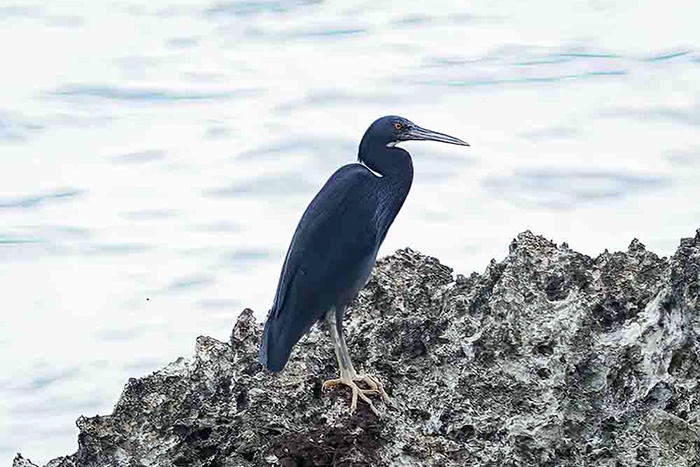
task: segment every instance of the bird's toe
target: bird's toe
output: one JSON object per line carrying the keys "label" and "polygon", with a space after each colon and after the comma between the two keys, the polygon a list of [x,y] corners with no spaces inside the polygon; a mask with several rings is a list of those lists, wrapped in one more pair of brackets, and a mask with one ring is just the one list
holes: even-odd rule
{"label": "bird's toe", "polygon": [[340,378],[336,379],[328,380],[323,383],[322,390],[326,390],[332,388],[342,385],[348,386],[352,390],[352,395],[350,407],[350,413],[354,413],[357,408],[358,399],[368,404],[373,413],[378,416],[380,415],[373,403],[367,396],[368,395],[381,394],[377,388],[363,389],[358,386],[352,378]]}
{"label": "bird's toe", "polygon": [[365,374],[363,375],[357,375],[355,379],[357,381],[362,381],[369,386],[369,393],[374,394],[380,395],[382,399],[386,404],[390,402],[388,395],[385,391],[382,383],[375,377],[369,374]]}
{"label": "bird's toe", "polygon": [[330,379],[332,380],[327,380],[323,383],[322,388],[323,391],[333,388],[342,384],[345,382],[341,379]]}

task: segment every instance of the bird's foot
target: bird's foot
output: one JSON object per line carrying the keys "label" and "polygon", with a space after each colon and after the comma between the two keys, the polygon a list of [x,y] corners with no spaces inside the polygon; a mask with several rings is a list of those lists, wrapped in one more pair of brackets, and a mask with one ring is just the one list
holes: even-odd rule
{"label": "bird's foot", "polygon": [[[355,375],[353,376],[345,375],[341,375],[342,378],[325,381],[322,388],[324,390],[337,386],[344,385],[348,386],[352,391],[352,397],[350,411],[352,414],[356,410],[358,398],[368,404],[375,415],[379,416],[379,413],[374,405],[367,395],[380,395],[385,403],[389,402],[388,396],[379,380],[372,376],[367,374],[363,375]],[[355,382],[364,382],[370,389],[360,388]]]}

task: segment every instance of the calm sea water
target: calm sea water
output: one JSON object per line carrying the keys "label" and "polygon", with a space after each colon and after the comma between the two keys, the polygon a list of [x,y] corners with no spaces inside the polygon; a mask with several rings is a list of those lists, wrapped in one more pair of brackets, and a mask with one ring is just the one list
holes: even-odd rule
{"label": "calm sea water", "polygon": [[359,138],[375,117],[398,113],[426,127],[455,135],[473,144],[471,149],[421,142],[403,145],[413,154],[416,176],[412,193],[388,236],[382,254],[407,246],[438,257],[461,273],[483,270],[491,257],[502,259],[514,235],[527,228],[593,256],[606,249],[625,249],[634,236],[662,255],[672,254],[680,238],[700,227],[700,9],[697,2],[617,2],[602,0],[563,2],[465,1],[400,2],[292,0],[184,2],[40,2],[0,1],[0,41],[3,59],[0,92],[0,463],[7,464],[18,449],[39,463],[76,450],[76,417],[110,413],[127,378],[145,375],[181,355],[190,355],[197,335],[227,339],[234,318],[247,305],[262,319],[271,301],[284,254],[297,221],[309,200],[337,167],[355,159]]}

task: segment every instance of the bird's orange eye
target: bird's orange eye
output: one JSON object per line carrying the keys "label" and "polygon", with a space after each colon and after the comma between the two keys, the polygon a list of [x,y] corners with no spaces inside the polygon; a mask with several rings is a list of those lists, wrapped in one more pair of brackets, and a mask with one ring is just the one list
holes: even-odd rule
{"label": "bird's orange eye", "polygon": [[401,123],[397,122],[393,124],[395,125],[394,126],[396,130],[401,130],[403,126]]}

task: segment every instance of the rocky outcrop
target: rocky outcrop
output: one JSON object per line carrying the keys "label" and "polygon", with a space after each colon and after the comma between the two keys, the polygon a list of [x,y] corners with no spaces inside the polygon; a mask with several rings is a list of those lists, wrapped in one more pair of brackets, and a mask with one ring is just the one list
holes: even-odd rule
{"label": "rocky outcrop", "polygon": [[[483,274],[453,277],[452,271],[437,260],[407,249],[379,261],[371,279],[349,311],[344,326],[356,366],[381,378],[393,401],[388,406],[377,400],[380,418],[361,403],[356,414],[349,414],[349,390],[321,391],[322,381],[337,376],[335,359],[324,328],[314,329],[296,348],[286,370],[277,376],[262,370],[256,360],[262,326],[248,309],[240,313],[229,342],[198,337],[194,357],[179,359],[151,376],[129,380],[111,415],[78,419],[80,449],[74,454],[51,461],[48,467],[97,466],[268,466],[700,466],[700,302],[700,229],[694,238],[683,239],[673,258],[660,258],[635,240],[626,252],[604,253],[594,259],[528,232],[518,235],[502,263],[492,262]],[[15,467],[33,465],[18,455]]]}

